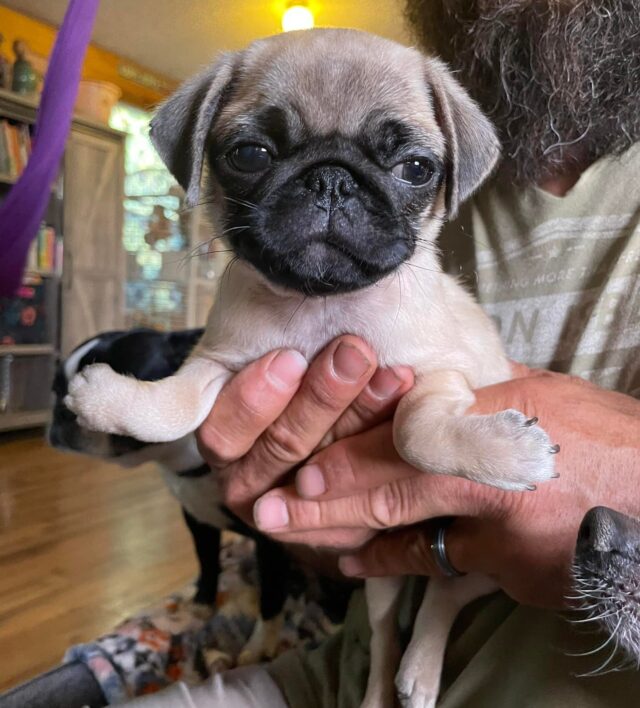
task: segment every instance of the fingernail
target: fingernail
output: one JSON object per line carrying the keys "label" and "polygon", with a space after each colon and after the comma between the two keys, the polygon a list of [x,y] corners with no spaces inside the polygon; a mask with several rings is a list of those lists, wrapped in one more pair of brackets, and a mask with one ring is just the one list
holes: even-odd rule
{"label": "fingernail", "polygon": [[356,556],[349,555],[345,555],[340,557],[338,562],[339,568],[344,575],[350,577],[356,577],[364,575],[365,569],[360,559]]}
{"label": "fingernail", "polygon": [[308,367],[306,359],[298,352],[294,350],[286,350],[278,353],[268,366],[267,375],[271,382],[278,387],[289,389],[293,386],[299,383]]}
{"label": "fingernail", "polygon": [[335,372],[339,378],[348,383],[352,383],[360,379],[369,368],[370,364],[369,360],[355,347],[349,344],[342,342],[335,351],[333,357],[333,365]]}
{"label": "fingernail", "polygon": [[299,470],[296,477],[296,488],[301,497],[312,498],[320,496],[325,493],[326,487],[323,474],[321,468],[316,465],[308,465]]}
{"label": "fingernail", "polygon": [[265,531],[273,530],[287,526],[289,521],[289,516],[286,503],[283,498],[276,496],[272,496],[258,500],[254,507],[254,520],[258,528]]}
{"label": "fingernail", "polygon": [[374,395],[379,398],[384,399],[389,398],[398,391],[402,384],[402,380],[398,377],[392,369],[378,369],[369,382],[369,387]]}

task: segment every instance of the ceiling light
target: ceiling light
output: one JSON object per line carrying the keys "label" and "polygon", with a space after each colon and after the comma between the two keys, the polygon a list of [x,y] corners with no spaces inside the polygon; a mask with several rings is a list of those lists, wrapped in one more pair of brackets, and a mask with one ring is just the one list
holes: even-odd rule
{"label": "ceiling light", "polygon": [[282,28],[284,32],[299,30],[304,30],[313,28],[314,24],[314,19],[313,14],[307,5],[300,2],[294,2],[288,7],[283,14],[282,21]]}

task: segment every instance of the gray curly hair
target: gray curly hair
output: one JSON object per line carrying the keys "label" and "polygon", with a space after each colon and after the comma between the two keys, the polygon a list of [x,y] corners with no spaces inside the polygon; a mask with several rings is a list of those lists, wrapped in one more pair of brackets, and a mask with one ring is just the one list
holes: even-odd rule
{"label": "gray curly hair", "polygon": [[425,50],[434,51],[447,61],[462,82],[496,124],[503,144],[504,166],[519,182],[525,183],[555,176],[572,164],[582,168],[604,155],[619,155],[640,139],[640,0],[406,0],[406,15],[418,42]]}

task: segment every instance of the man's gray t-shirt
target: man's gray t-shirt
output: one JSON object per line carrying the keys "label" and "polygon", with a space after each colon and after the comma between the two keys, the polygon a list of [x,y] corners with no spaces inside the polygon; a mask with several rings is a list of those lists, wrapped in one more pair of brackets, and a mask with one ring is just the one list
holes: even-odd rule
{"label": "man's gray t-shirt", "polygon": [[499,327],[509,357],[533,366],[576,374],[603,387],[640,396],[640,145],[636,145],[621,157],[603,159],[590,166],[566,196],[560,198],[534,188],[523,193],[506,181],[498,181],[464,206],[459,218],[447,226],[440,241],[449,270],[463,272],[467,283]]}

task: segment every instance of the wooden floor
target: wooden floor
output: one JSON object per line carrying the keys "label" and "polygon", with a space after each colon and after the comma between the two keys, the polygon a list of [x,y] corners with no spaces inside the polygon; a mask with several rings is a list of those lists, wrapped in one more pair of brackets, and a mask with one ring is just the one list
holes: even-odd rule
{"label": "wooden floor", "polygon": [[129,471],[79,456],[62,454],[49,448],[41,438],[23,435],[9,439],[0,436],[0,691],[59,663],[68,645],[92,639],[110,629],[128,615],[176,589],[194,577],[196,566],[189,536],[176,503],[168,493],[152,465]]}

